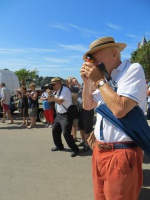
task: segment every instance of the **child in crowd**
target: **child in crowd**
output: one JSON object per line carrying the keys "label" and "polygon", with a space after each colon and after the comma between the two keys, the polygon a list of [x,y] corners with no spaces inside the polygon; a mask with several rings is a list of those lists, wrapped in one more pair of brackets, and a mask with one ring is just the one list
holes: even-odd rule
{"label": "child in crowd", "polygon": [[45,92],[43,92],[40,99],[42,100],[43,107],[44,113],[44,115],[46,119],[47,125],[46,123],[45,128],[52,128],[52,126],[54,122],[54,109],[52,105],[53,105],[53,102],[48,102],[48,94],[45,90]]}

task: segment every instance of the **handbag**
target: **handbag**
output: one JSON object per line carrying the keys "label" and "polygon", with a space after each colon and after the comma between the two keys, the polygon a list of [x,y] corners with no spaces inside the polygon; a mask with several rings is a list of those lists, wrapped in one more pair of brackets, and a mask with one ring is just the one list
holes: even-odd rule
{"label": "handbag", "polygon": [[66,110],[69,117],[73,119],[77,119],[79,115],[79,109],[76,104],[75,106],[74,104],[69,106],[67,110],[63,104],[61,104]]}
{"label": "handbag", "polygon": [[[77,105],[73,104],[71,105],[67,108],[62,104],[61,104],[65,109],[67,112],[68,116],[72,119],[77,119],[79,115],[79,109]],[[60,91],[58,96],[60,96],[61,92],[63,87],[61,87]]]}
{"label": "handbag", "polygon": [[91,149],[93,150],[94,146],[96,142],[96,138],[93,130],[92,132],[89,137],[88,136],[87,142]]}

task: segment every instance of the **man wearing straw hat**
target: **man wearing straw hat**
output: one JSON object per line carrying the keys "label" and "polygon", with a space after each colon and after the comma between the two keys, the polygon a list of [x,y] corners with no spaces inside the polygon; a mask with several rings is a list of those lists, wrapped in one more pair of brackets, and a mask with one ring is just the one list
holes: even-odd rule
{"label": "man wearing straw hat", "polygon": [[73,119],[68,116],[67,111],[68,108],[71,104],[72,106],[72,98],[70,90],[62,85],[61,80],[60,78],[56,77],[51,80],[51,83],[53,87],[53,92],[54,90],[55,94],[52,94],[52,91],[48,89],[48,90],[45,91],[48,92],[48,101],[54,101],[56,105],[56,112],[57,114],[53,124],[52,131],[54,143],[56,146],[50,150],[55,151],[60,151],[64,150],[64,147],[61,138],[61,133],[63,132],[64,137],[68,146],[72,149],[71,157],[76,157],[79,153],[79,149],[75,143],[75,142],[72,135],[71,136],[71,132],[73,121]]}
{"label": "man wearing straw hat", "polygon": [[[120,52],[126,47],[126,43],[118,43],[111,37],[104,37],[98,39],[91,43],[90,50],[82,57],[86,62],[83,63],[80,73],[84,83],[83,94],[83,105],[85,109],[89,110],[105,103],[115,118],[121,119],[129,113],[137,104],[144,112],[146,103],[146,86],[145,77],[142,66],[137,63],[131,64],[129,60],[121,61]],[[126,133],[117,127],[101,115],[97,113],[97,120],[94,132],[96,138],[96,142],[94,146],[92,160],[92,170],[94,190],[94,200],[137,200],[142,184],[142,169],[143,151]],[[90,87],[94,82],[97,87],[97,89],[92,95]],[[94,62],[87,62],[86,58],[90,54]]]}

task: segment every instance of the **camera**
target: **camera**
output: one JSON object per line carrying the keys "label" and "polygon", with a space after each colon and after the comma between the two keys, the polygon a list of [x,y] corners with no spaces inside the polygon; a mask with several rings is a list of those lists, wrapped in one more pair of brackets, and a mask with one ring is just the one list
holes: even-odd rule
{"label": "camera", "polygon": [[72,77],[70,78],[70,82],[71,82],[76,78]]}
{"label": "camera", "polygon": [[21,94],[21,90],[19,89],[15,89],[16,93]]}
{"label": "camera", "polygon": [[93,58],[91,54],[87,54],[86,58],[86,62],[89,62],[93,63]]}
{"label": "camera", "polygon": [[41,89],[43,90],[50,89],[48,90],[53,90],[53,85],[51,84],[46,85],[48,86],[41,86]]}

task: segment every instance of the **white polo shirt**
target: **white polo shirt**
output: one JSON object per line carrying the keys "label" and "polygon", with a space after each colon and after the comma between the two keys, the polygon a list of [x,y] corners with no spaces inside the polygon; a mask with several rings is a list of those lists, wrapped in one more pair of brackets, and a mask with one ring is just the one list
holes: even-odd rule
{"label": "white polo shirt", "polygon": [[[111,74],[112,80],[112,81],[117,83],[118,88],[117,89],[117,94],[127,97],[136,101],[143,111],[144,112],[145,112],[146,100],[146,84],[145,77],[143,69],[141,65],[137,63],[132,64],[127,60],[123,61],[118,68],[113,70]],[[104,140],[100,140],[100,124],[102,117],[100,114],[97,114],[97,119],[94,132],[97,140],[101,141],[102,142],[118,142],[127,141],[131,141],[133,140],[129,137],[122,131],[107,120],[103,117],[103,132]],[[97,101],[99,105],[100,104],[102,100],[101,94],[100,94],[99,90],[96,90],[93,94],[93,100]]]}
{"label": "white polo shirt", "polygon": [[2,87],[1,92],[2,97],[4,101],[2,102],[5,104],[10,105],[11,92],[10,91],[7,87]]}
{"label": "white polo shirt", "polygon": [[63,102],[64,108],[62,105],[56,104],[56,109],[57,113],[62,113],[60,114],[65,113],[68,111],[66,110],[70,105],[74,104],[72,102],[72,96],[70,90],[66,87],[64,85],[60,94],[60,97],[59,95],[60,89],[58,90],[55,96],[57,98],[62,99],[65,101]]}

